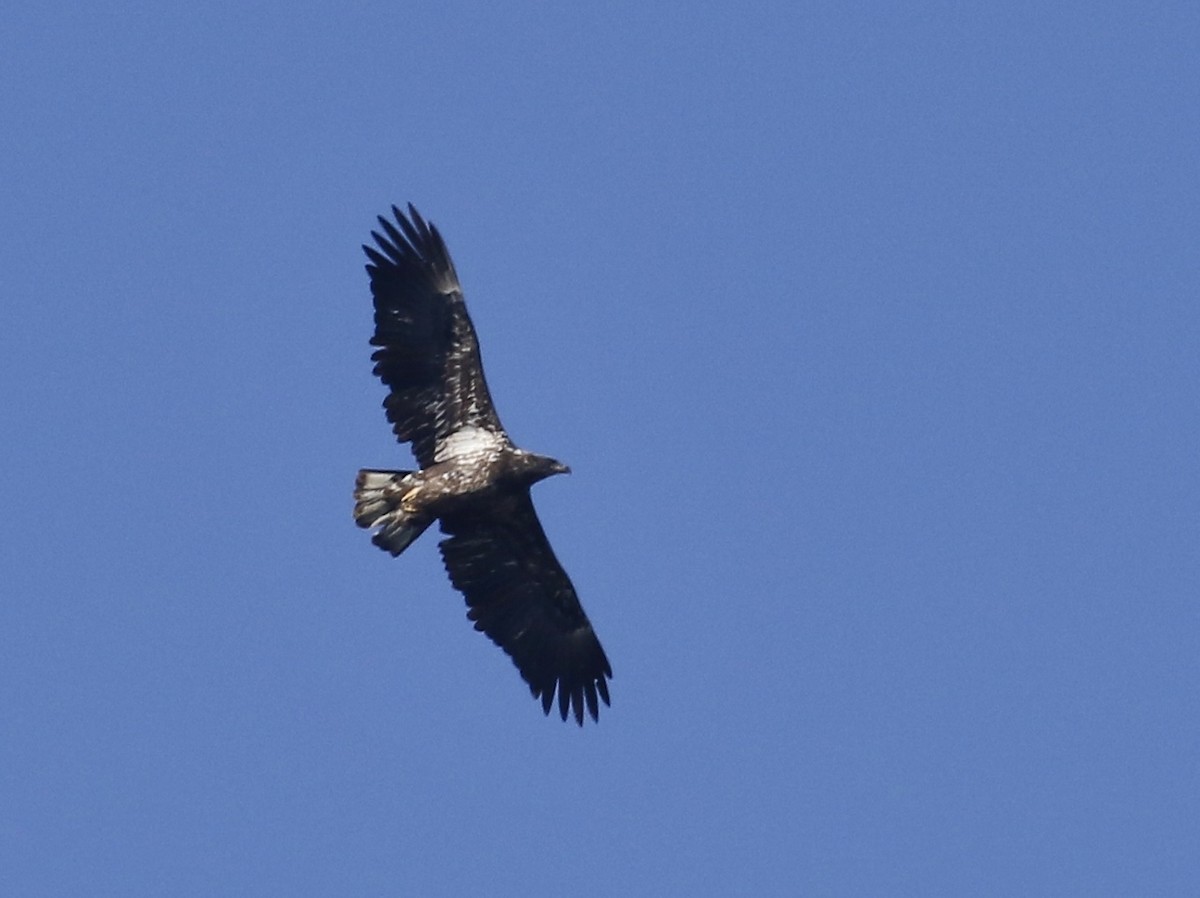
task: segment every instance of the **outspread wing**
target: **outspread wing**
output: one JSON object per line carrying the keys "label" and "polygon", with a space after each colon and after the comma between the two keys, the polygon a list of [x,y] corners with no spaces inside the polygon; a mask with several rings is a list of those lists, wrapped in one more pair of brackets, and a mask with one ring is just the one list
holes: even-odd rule
{"label": "outspread wing", "polygon": [[481,504],[441,518],[441,528],[449,537],[439,544],[452,584],[465,595],[469,618],[512,658],[535,698],[540,698],[545,714],[549,714],[557,688],[559,712],[565,721],[570,710],[581,726],[585,708],[594,721],[598,719],[598,699],[609,705],[607,681],[612,675],[610,664],[582,608],[570,579],[555,557],[537,517],[528,490],[497,497],[496,502]]}
{"label": "outspread wing", "polygon": [[439,445],[450,435],[465,427],[476,427],[505,437],[484,378],[476,334],[467,312],[461,287],[444,241],[434,226],[427,223],[410,203],[407,217],[393,205],[395,224],[381,216],[378,220],[383,233],[372,231],[378,249],[364,245],[375,308],[375,332],[369,343],[379,348],[373,354],[374,372],[390,390],[383,404],[398,441],[410,443],[421,468],[433,465]]}

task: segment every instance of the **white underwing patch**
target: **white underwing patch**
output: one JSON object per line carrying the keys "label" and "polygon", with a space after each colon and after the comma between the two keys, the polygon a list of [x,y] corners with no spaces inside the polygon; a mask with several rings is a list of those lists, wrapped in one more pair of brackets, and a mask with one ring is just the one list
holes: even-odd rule
{"label": "white underwing patch", "polygon": [[491,431],[476,427],[464,427],[450,434],[438,443],[434,459],[439,462],[455,459],[461,459],[498,451],[504,446],[501,436]]}

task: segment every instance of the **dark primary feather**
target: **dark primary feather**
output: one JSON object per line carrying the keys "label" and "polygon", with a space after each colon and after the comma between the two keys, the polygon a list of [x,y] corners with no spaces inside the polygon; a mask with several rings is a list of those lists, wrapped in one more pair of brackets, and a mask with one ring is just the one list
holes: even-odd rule
{"label": "dark primary feather", "polygon": [[381,216],[378,220],[383,233],[372,231],[378,249],[365,245],[375,310],[375,332],[370,342],[379,349],[373,354],[374,372],[390,390],[383,406],[400,442],[411,442],[414,454],[422,468],[433,465],[438,442],[463,426],[474,426],[504,434],[485,381],[477,339],[451,259],[441,235],[409,204],[409,218],[393,205],[396,224]]}
{"label": "dark primary feather", "polygon": [[464,594],[469,608],[468,617],[512,658],[532,692],[548,715],[557,689],[560,714],[565,721],[570,710],[580,725],[585,712],[598,720],[598,699],[609,705],[607,681],[612,675],[610,664],[582,608],[570,579],[555,557],[537,517],[527,490],[498,496],[494,502],[476,505],[441,519],[441,529],[450,537],[439,544],[452,584]]}

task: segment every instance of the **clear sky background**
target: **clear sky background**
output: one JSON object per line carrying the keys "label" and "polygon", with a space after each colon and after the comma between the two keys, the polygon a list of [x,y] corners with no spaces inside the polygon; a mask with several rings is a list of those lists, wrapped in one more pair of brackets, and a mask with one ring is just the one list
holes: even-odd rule
{"label": "clear sky background", "polygon": [[[737,3],[10,4],[0,16],[0,592],[0,894],[39,895],[1195,894],[1200,880],[1200,307],[1200,7],[1193,3]],[[540,516],[611,657],[613,707],[584,729],[543,717],[507,658],[472,629],[441,568],[433,532],[396,561],[373,547],[349,514],[356,469],[409,465],[385,423],[368,356],[372,313],[360,245],[388,205],[411,200],[443,230],[459,267],[502,419],[519,445],[563,458],[576,472],[535,488]]]}

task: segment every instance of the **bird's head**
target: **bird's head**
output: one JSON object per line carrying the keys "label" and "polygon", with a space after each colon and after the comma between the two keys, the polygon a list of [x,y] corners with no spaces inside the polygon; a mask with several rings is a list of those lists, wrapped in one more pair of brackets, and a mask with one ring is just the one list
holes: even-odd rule
{"label": "bird's head", "polygon": [[554,458],[530,453],[526,457],[526,471],[532,483],[558,474],[571,474],[571,468]]}

